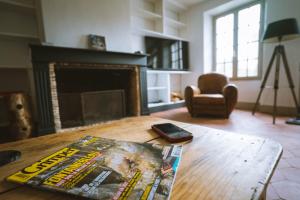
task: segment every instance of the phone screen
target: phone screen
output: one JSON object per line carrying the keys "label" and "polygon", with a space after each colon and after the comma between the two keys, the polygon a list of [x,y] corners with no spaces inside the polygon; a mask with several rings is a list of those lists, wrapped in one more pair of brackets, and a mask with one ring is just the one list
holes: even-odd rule
{"label": "phone screen", "polygon": [[174,124],[167,123],[165,124],[159,124],[155,126],[165,133],[172,133],[180,131],[182,131],[182,129],[180,129],[180,128],[173,125]]}
{"label": "phone screen", "polygon": [[185,137],[193,135],[192,134],[174,125],[170,123],[166,123],[164,124],[160,124],[154,125],[163,132],[170,137],[174,138],[178,138]]}

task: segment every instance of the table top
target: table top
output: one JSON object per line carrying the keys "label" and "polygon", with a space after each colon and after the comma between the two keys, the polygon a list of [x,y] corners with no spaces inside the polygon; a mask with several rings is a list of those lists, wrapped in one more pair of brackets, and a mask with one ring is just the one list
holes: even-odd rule
{"label": "table top", "polygon": [[0,151],[12,149],[21,151],[22,155],[20,159],[4,166],[0,167],[0,199],[10,200],[15,199],[42,200],[40,199],[58,200],[62,199],[67,200],[72,199],[75,197],[64,194],[40,190],[26,186],[6,182],[4,178],[54,152],[86,135],[129,141],[140,142],[147,142],[164,144],[168,143],[162,139],[155,133],[150,128],[152,124],[170,122],[193,133],[194,139],[190,142],[183,143],[183,153],[171,195],[171,200],[187,199],[216,200],[223,199],[250,200],[263,199],[264,197],[267,185],[274,171],[282,153],[282,148],[280,144],[269,139],[233,133],[201,126],[172,121],[148,116],[143,117],[133,117],[89,127],[83,127],[75,131],[69,131],[0,145]]}

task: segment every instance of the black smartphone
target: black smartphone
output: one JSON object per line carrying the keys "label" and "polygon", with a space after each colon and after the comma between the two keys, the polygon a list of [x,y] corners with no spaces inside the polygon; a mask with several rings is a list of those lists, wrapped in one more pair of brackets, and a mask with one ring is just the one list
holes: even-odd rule
{"label": "black smartphone", "polygon": [[171,123],[164,123],[162,124],[156,124],[152,125],[152,130],[153,130],[168,141],[171,142],[181,142],[193,139],[193,137],[192,133],[189,132]]}
{"label": "black smartphone", "polygon": [[2,166],[9,163],[19,159],[21,155],[21,152],[14,150],[8,150],[6,151],[0,151],[0,166]]}

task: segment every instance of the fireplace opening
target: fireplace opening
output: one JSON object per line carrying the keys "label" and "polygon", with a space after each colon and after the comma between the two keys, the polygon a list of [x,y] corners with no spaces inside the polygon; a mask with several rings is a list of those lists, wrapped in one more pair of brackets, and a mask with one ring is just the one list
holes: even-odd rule
{"label": "fireplace opening", "polygon": [[[138,68],[135,66],[98,65],[84,64],[57,64],[50,68],[50,77],[52,73],[52,97],[53,104],[56,110],[54,118],[58,119],[56,123],[56,129],[74,127],[91,124],[103,121],[107,121],[128,116],[137,116],[140,114],[139,95],[139,76]],[[56,95],[58,99],[54,99]]]}

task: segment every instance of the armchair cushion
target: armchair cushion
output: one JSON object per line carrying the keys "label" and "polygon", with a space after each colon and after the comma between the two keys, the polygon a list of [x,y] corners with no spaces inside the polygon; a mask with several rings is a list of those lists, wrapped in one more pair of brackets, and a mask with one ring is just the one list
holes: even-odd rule
{"label": "armchair cushion", "polygon": [[194,96],[193,100],[193,104],[199,104],[216,105],[225,104],[225,99],[223,95],[219,94],[199,94],[201,95]]}

